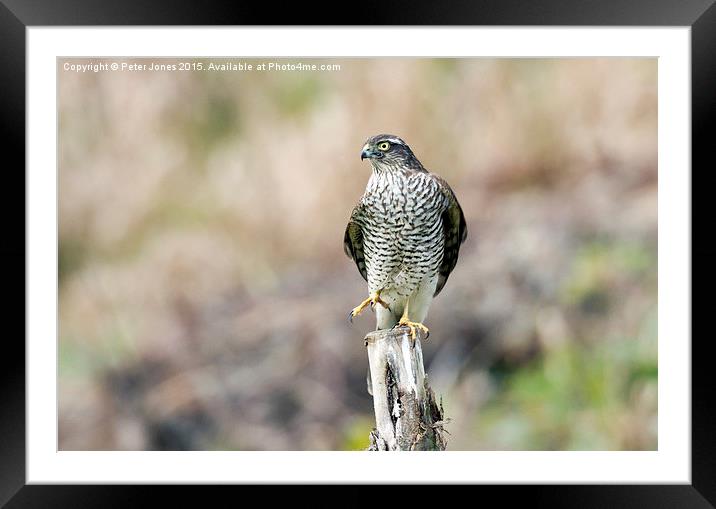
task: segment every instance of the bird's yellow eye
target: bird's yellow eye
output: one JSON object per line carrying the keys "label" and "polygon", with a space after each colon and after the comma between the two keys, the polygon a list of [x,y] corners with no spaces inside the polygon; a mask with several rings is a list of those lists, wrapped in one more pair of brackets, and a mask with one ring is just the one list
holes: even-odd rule
{"label": "bird's yellow eye", "polygon": [[390,143],[386,141],[379,143],[377,146],[378,149],[382,151],[387,151],[390,147]]}

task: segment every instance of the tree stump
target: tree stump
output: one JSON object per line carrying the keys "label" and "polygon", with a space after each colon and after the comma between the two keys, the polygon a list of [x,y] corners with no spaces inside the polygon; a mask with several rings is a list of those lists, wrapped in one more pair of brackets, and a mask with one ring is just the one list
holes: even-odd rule
{"label": "tree stump", "polygon": [[370,451],[420,450],[444,450],[446,445],[442,404],[436,404],[434,393],[428,384],[424,368],[422,350],[420,341],[421,331],[413,342],[408,327],[397,327],[393,329],[372,331],[365,338],[369,362],[370,375],[369,388],[373,398],[376,421],[376,427],[370,434]]}

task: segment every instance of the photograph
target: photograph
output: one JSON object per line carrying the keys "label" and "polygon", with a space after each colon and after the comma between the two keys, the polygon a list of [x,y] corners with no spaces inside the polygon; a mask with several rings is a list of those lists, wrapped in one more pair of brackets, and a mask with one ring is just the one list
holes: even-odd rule
{"label": "photograph", "polygon": [[365,57],[359,58],[57,57],[57,201],[58,233],[57,438],[59,451],[361,451],[372,450],[509,451],[658,451],[658,57],[500,58]]}

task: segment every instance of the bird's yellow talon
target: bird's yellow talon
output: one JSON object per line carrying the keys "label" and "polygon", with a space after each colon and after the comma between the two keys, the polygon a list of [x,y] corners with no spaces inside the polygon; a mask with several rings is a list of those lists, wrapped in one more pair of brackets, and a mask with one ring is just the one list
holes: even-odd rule
{"label": "bird's yellow talon", "polygon": [[369,305],[373,308],[377,303],[388,309],[388,305],[380,297],[380,292],[373,292],[368,298],[363,301],[350,312],[349,319],[351,322],[353,318],[357,316]]}
{"label": "bird's yellow talon", "polygon": [[429,334],[429,330],[426,326],[421,323],[409,321],[407,318],[404,317],[400,319],[398,326],[405,326],[409,328],[411,335],[411,339],[414,341],[417,335],[416,333],[416,329],[420,329],[422,331],[426,334],[426,339]]}
{"label": "bird's yellow talon", "polygon": [[376,304],[381,304],[384,308],[389,309],[389,307],[387,303],[381,299],[380,298],[379,294],[375,294],[375,300],[371,302],[371,307],[375,307]]}

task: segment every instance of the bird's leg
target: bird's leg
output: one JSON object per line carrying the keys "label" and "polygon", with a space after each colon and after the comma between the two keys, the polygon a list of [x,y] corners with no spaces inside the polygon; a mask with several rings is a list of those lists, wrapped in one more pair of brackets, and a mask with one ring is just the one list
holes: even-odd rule
{"label": "bird's leg", "polygon": [[422,323],[410,321],[408,317],[409,301],[406,301],[404,311],[399,321],[398,326],[406,326],[410,329],[411,337],[414,343],[416,336],[416,329],[419,329],[426,333],[426,340],[429,335],[429,329],[424,325]]}
{"label": "bird's leg", "polygon": [[353,317],[358,316],[369,304],[373,308],[376,304],[380,304],[387,308],[388,308],[388,304],[383,301],[380,297],[381,290],[378,291],[371,293],[368,298],[363,301],[357,306],[350,311],[348,320],[352,322]]}

